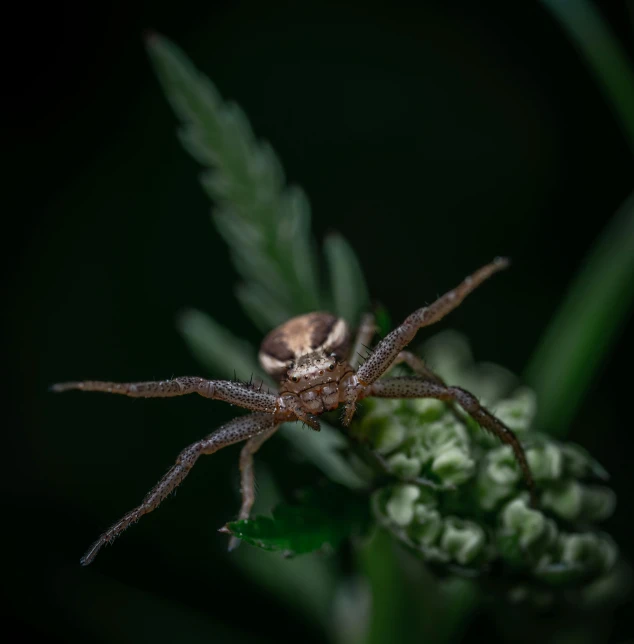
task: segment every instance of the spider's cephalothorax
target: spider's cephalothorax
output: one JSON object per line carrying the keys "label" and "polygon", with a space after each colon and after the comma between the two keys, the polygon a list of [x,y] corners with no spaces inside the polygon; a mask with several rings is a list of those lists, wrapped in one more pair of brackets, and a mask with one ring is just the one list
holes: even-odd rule
{"label": "spider's cephalothorax", "polygon": [[353,374],[353,370],[346,360],[349,351],[350,337],[348,328],[344,320],[324,312],[315,312],[293,318],[271,332],[262,343],[259,356],[262,366],[271,376],[280,381],[280,394],[288,407],[295,401],[309,414],[316,415],[335,409],[344,401],[339,392],[345,391],[346,378]]}
{"label": "spider's cephalothorax", "polygon": [[[72,389],[117,393],[133,397],[169,397],[195,393],[207,398],[222,400],[252,410],[251,414],[234,419],[181,452],[175,464],[148,494],[140,505],[129,512],[102,534],[80,561],[84,565],[90,563],[104,544],[112,541],[131,524],[157,507],[164,498],[178,486],[201,455],[213,453],[231,444],[246,440],[240,456],[242,504],[239,519],[247,519],[255,497],[254,486],[253,455],[284,421],[300,420],[318,431],[318,415],[344,404],[343,424],[347,426],[352,420],[358,400],[370,396],[388,398],[432,398],[459,405],[482,427],[511,447],[529,488],[533,504],[536,500],[532,476],[523,447],[510,429],[481,405],[473,395],[463,389],[449,385],[426,367],[422,360],[405,349],[420,328],[434,324],[459,305],[464,298],[494,273],[509,266],[507,260],[499,258],[475,272],[430,305],[416,310],[372,349],[363,364],[359,366],[360,351],[371,344],[375,331],[373,316],[364,315],[354,345],[350,348],[350,334],[344,321],[328,313],[320,312],[310,313],[293,318],[268,334],[261,345],[259,357],[264,370],[279,382],[278,393],[267,392],[248,383],[187,377],[161,381],[130,383],[91,381],[62,383],[51,387],[55,392]],[[412,376],[381,378],[389,369],[403,361],[413,370]],[[238,542],[232,537],[230,548]]]}

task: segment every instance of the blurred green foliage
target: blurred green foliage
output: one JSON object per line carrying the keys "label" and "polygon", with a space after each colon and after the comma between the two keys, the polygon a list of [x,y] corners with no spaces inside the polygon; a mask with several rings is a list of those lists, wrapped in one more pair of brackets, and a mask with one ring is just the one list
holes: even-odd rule
{"label": "blurred green foliage", "polygon": [[[603,232],[586,259],[528,366],[526,378],[536,389],[540,402],[540,421],[547,430],[559,435],[565,433],[593,377],[625,322],[634,302],[634,290],[629,286],[634,272],[634,193],[624,203]],[[634,153],[634,72],[623,49],[591,0],[542,0],[566,30],[587,61],[617,116]]]}

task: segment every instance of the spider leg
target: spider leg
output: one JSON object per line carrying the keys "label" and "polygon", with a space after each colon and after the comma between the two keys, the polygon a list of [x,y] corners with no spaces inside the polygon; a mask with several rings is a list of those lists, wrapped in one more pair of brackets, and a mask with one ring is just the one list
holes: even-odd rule
{"label": "spider leg", "polygon": [[100,381],[68,382],[52,385],[51,390],[55,392],[62,392],[70,390],[92,391],[112,393],[141,398],[159,398],[172,397],[195,393],[207,398],[225,401],[253,411],[272,413],[276,411],[277,396],[259,390],[249,384],[231,381],[217,380],[208,380],[198,377],[181,377],[170,380],[129,383],[120,383]]}
{"label": "spider leg", "polygon": [[320,431],[320,425],[318,419],[314,416],[308,413],[300,408],[294,408],[293,413],[297,420],[303,423],[312,429],[316,431]]}
{"label": "spider leg", "polygon": [[111,542],[119,536],[125,529],[153,510],[182,482],[194,465],[200,455],[205,454],[211,454],[227,446],[270,431],[275,428],[279,423],[272,414],[260,413],[256,413],[245,416],[239,417],[227,423],[203,439],[194,443],[183,450],[179,455],[176,462],[146,496],[141,504],[126,514],[118,521],[105,531],[91,546],[80,561],[82,565],[87,565],[92,562],[103,545]]}
{"label": "spider leg", "polygon": [[413,372],[424,379],[442,385],[446,384],[445,383],[442,378],[428,368],[424,361],[419,357],[413,353],[408,351],[401,351],[397,356],[391,366],[392,367],[402,363],[407,364]]}
{"label": "spider leg", "polygon": [[[279,426],[277,424],[272,427],[252,437],[246,442],[241,451],[239,460],[241,476],[241,488],[242,502],[238,518],[238,520],[248,520],[255,498],[254,454],[259,450],[263,443],[267,440],[278,430]],[[232,536],[228,547],[229,551],[233,550],[239,545],[240,541],[237,537]]]}
{"label": "spider leg", "polygon": [[357,333],[348,361],[353,369],[357,369],[363,358],[377,330],[374,314],[370,313],[365,313],[361,319]]}
{"label": "spider leg", "polygon": [[[420,357],[408,351],[401,351],[393,363],[392,366],[405,362],[414,373],[423,379],[446,387],[446,382],[437,374],[430,369]],[[451,412],[458,421],[464,424],[464,419],[458,411],[454,402],[449,402],[448,405]]]}
{"label": "spider leg", "polygon": [[463,389],[425,380],[412,376],[381,379],[368,387],[362,392],[362,397],[370,396],[388,398],[432,398],[444,401],[457,403],[482,427],[496,436],[504,443],[510,445],[527,484],[531,497],[531,501],[534,507],[537,503],[534,480],[523,447],[514,432],[481,405],[474,395]]}
{"label": "spider leg", "polygon": [[430,305],[417,310],[406,318],[402,324],[382,339],[365,362],[359,368],[356,374],[356,382],[350,384],[346,393],[346,410],[343,422],[346,426],[350,423],[356,408],[356,401],[362,394],[363,389],[377,380],[391,367],[397,357],[413,339],[420,328],[434,324],[460,305],[464,298],[495,273],[508,267],[510,262],[504,258],[497,258],[492,262],[482,267],[466,278],[457,286],[443,295]]}
{"label": "spider leg", "polygon": [[436,323],[453,310],[472,292],[487,279],[495,273],[508,267],[509,263],[507,259],[499,258],[476,271],[455,288],[443,295],[430,305],[419,309],[406,318],[404,322],[390,333],[377,345],[372,354],[359,369],[357,373],[358,380],[363,384],[367,385],[377,380],[392,364],[398,355],[412,340],[420,328]]}

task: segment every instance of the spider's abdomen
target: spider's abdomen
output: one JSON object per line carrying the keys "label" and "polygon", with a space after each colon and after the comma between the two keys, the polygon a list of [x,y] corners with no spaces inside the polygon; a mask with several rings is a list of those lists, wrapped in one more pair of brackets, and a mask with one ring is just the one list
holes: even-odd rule
{"label": "spider's abdomen", "polygon": [[292,362],[296,361],[302,356],[316,352],[322,353],[326,355],[334,354],[338,360],[346,359],[350,338],[348,327],[344,320],[325,312],[314,312],[292,318],[269,333],[264,339],[261,345],[259,356],[260,363],[266,372],[278,380],[284,377]]}

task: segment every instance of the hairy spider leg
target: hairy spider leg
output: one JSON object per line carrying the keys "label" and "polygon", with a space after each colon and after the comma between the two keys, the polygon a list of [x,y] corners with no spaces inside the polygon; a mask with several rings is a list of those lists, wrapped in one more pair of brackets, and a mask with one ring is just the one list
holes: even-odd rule
{"label": "hairy spider leg", "polygon": [[404,363],[408,365],[413,372],[424,379],[441,385],[445,384],[444,380],[430,369],[425,363],[423,359],[411,352],[407,351],[401,351],[392,364],[391,367]]}
{"label": "hairy spider leg", "polygon": [[[249,518],[251,509],[255,500],[255,486],[254,455],[269,438],[272,437],[279,428],[279,423],[272,427],[252,437],[246,442],[241,451],[239,462],[241,477],[241,490],[242,502],[238,518],[238,520],[246,520]],[[229,543],[228,550],[234,550],[240,543],[240,539],[232,535]]]}
{"label": "hairy spider leg", "polygon": [[55,392],[74,390],[111,393],[140,398],[159,398],[172,397],[196,393],[206,398],[221,400],[254,411],[275,413],[279,408],[277,395],[261,391],[249,384],[231,381],[217,380],[208,380],[198,377],[191,377],[187,376],[163,381],[153,381],[130,383],[120,383],[101,381],[91,381],[60,383],[52,386],[51,390]]}
{"label": "hairy spider leg", "polygon": [[[356,370],[365,359],[364,353],[369,355],[371,342],[377,330],[374,313],[366,313],[362,316],[354,344],[349,357],[349,364]],[[443,384],[445,383],[439,376],[429,369],[422,358],[409,351],[401,351],[395,359],[390,368],[403,363],[407,364],[413,372],[429,380]]]}
{"label": "hairy spider leg", "polygon": [[377,330],[375,316],[371,313],[365,313],[362,317],[358,328],[356,337],[351,349],[348,362],[355,371],[364,359],[364,357]]}
{"label": "hairy spider leg", "polygon": [[487,279],[497,272],[509,267],[509,261],[504,258],[497,258],[492,262],[482,267],[466,278],[456,287],[443,295],[430,305],[419,309],[406,318],[402,324],[387,335],[377,346],[365,362],[359,368],[356,375],[356,383],[349,387],[346,397],[346,409],[343,422],[347,426],[351,421],[356,408],[356,402],[364,388],[376,381],[392,366],[395,360],[401,352],[413,339],[420,328],[431,325],[439,321],[446,315],[458,307],[463,300]]}
{"label": "hairy spider leg", "polygon": [[81,565],[87,565],[92,562],[103,545],[111,542],[119,536],[124,530],[137,521],[144,515],[154,510],[185,478],[199,457],[204,454],[211,454],[227,446],[272,430],[278,424],[273,415],[264,413],[256,413],[234,419],[221,427],[203,439],[185,448],[179,455],[175,463],[150,492],[146,496],[141,504],[126,514],[101,535],[90,547],[80,561]]}
{"label": "hairy spider leg", "polygon": [[[370,345],[373,338],[377,331],[374,313],[363,313],[353,347],[350,353],[349,364],[356,370],[364,359],[362,352],[363,350],[371,352]],[[407,364],[414,373],[428,380],[441,384],[445,384],[442,378],[435,373],[427,366],[422,358],[409,351],[401,351],[394,360],[390,368],[403,363]]]}
{"label": "hairy spider leg", "polygon": [[432,398],[444,401],[457,403],[482,427],[494,435],[504,443],[510,445],[528,486],[533,506],[537,503],[534,480],[523,447],[513,431],[481,405],[473,394],[461,388],[448,386],[413,376],[381,379],[366,388],[362,393],[362,397],[400,398]]}
{"label": "hairy spider leg", "polygon": [[[349,364],[356,370],[362,362],[367,359],[362,352],[372,351],[370,347],[371,342],[377,331],[374,313],[363,313],[354,344],[349,357]],[[429,369],[422,358],[409,351],[401,351],[394,360],[390,368],[403,363],[407,364],[414,373],[423,377],[428,380],[441,384],[445,384],[442,378]]]}
{"label": "hairy spider leg", "polygon": [[[425,363],[423,359],[408,351],[403,351],[399,353],[392,366],[396,366],[398,364],[405,363],[411,368],[414,373],[423,379],[443,386],[447,386],[445,381],[437,374],[430,369]],[[464,418],[457,409],[454,402],[448,402],[448,407],[453,415],[460,423],[464,424]]]}

